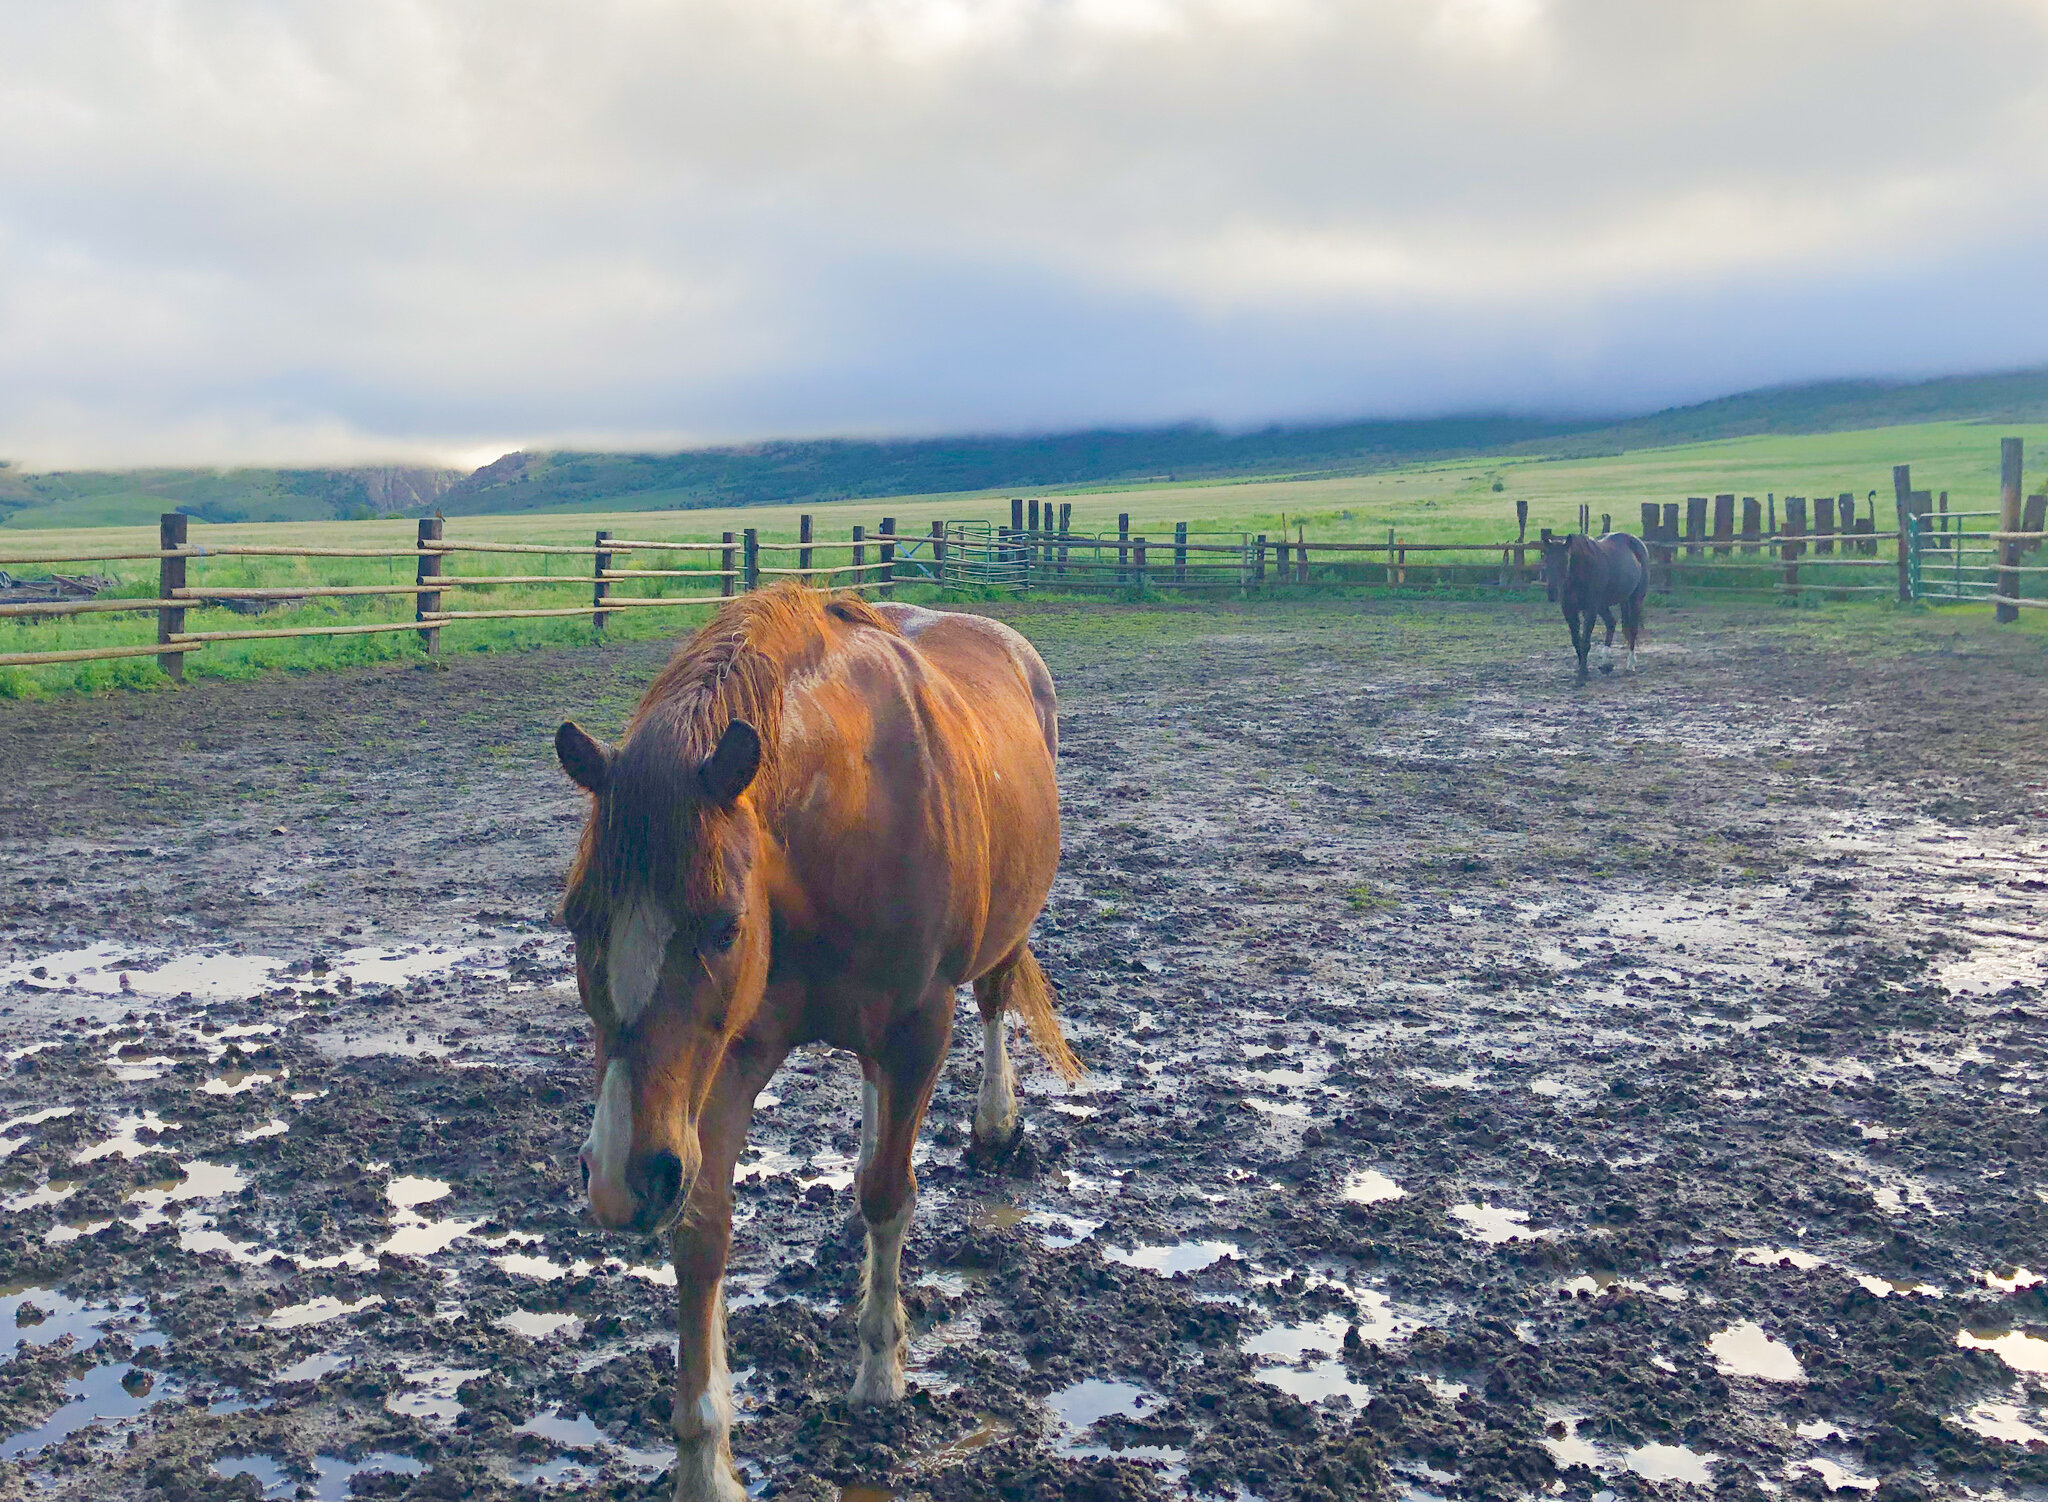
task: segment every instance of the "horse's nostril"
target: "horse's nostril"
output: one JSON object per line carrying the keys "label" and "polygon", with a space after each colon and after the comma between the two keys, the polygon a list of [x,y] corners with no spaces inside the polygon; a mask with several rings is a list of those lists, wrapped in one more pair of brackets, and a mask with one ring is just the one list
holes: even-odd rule
{"label": "horse's nostril", "polygon": [[669,1152],[663,1152],[650,1157],[645,1172],[648,1184],[648,1198],[651,1205],[665,1209],[675,1202],[681,1190],[682,1165],[676,1154]]}

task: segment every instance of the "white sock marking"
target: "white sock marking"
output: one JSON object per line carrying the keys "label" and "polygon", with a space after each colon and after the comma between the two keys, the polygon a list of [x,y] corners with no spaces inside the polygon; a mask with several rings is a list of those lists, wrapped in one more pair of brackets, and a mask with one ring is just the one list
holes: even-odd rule
{"label": "white sock marking", "polygon": [[983,1020],[983,1045],[982,1072],[975,1118],[975,1135],[984,1142],[1005,1142],[1015,1127],[1017,1108],[1013,1075],[1006,1053],[1004,1013],[999,1012]]}

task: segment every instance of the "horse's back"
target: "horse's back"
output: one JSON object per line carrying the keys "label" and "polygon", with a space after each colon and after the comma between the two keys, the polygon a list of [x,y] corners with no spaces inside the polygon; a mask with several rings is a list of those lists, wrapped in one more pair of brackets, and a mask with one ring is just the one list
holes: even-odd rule
{"label": "horse's back", "polygon": [[1632,597],[1646,591],[1649,577],[1649,564],[1646,546],[1636,535],[1625,532],[1612,532],[1602,536],[1596,545],[1601,547],[1607,559],[1613,594],[1617,600]]}
{"label": "horse's back", "polygon": [[985,617],[940,611],[894,602],[882,602],[876,608],[906,640],[914,644],[921,655],[974,701],[985,705],[1020,689],[1028,700],[1049,756],[1057,758],[1057,694],[1049,671],[1029,641],[1013,628]]}

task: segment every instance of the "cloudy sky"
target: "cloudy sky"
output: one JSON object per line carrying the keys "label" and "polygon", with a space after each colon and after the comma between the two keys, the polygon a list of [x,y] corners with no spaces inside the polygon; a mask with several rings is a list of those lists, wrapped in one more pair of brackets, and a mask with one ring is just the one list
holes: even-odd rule
{"label": "cloudy sky", "polygon": [[517,445],[665,446],[766,436],[990,431],[1203,418],[1229,423],[1478,410],[1634,411],[1767,383],[1841,374],[1930,374],[2048,361],[2048,0],[549,0],[67,0],[0,7],[0,456],[36,465],[486,459]]}

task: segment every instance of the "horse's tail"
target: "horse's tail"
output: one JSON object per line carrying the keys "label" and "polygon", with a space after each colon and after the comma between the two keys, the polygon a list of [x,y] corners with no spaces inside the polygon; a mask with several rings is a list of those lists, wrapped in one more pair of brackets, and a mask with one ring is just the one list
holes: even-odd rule
{"label": "horse's tail", "polygon": [[1065,1039],[1058,1020],[1054,992],[1028,944],[1021,945],[996,967],[989,978],[1005,1010],[1016,1012],[1025,1022],[1037,1051],[1054,1071],[1069,1082],[1080,1079],[1087,1071]]}

